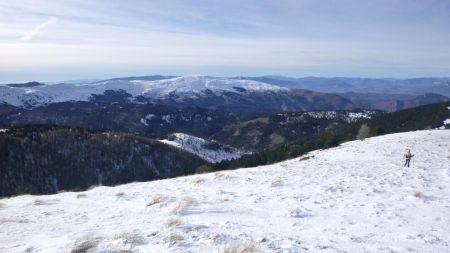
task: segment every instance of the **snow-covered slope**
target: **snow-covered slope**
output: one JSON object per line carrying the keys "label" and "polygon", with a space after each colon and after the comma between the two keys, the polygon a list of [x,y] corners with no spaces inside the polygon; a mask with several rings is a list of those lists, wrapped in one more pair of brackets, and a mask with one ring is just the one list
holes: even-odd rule
{"label": "snow-covered slope", "polygon": [[[23,196],[0,200],[0,252],[87,252],[116,252],[129,250],[135,252],[359,252],[450,252],[450,130],[431,130],[388,135],[348,143],[333,149],[313,152],[303,157],[268,166],[213,173],[145,183],[136,183],[113,187],[98,187],[86,192],[74,193],[69,192],[47,196]],[[403,167],[403,154],[406,148],[411,148],[415,156],[410,168]],[[249,251],[231,251],[245,248]]]}
{"label": "snow-covered slope", "polygon": [[281,87],[251,80],[238,80],[223,78],[200,76],[186,76],[168,79],[152,81],[142,80],[109,80],[85,84],[73,83],[53,84],[30,87],[18,87],[0,86],[0,102],[19,107],[33,107],[51,103],[71,101],[88,101],[92,94],[98,95],[103,93],[107,90],[123,90],[135,97],[142,96],[153,99],[164,98],[170,95],[177,94],[181,96],[201,96],[205,91],[209,90],[217,94],[225,91],[232,92],[253,91],[278,91],[287,89]]}
{"label": "snow-covered slope", "polygon": [[223,160],[228,160],[238,158],[244,154],[240,152],[233,150],[225,150],[224,148],[217,146],[218,147],[207,146],[211,143],[201,138],[182,133],[175,133],[168,136],[171,138],[162,140],[160,141],[173,146],[174,146],[195,154],[210,162],[219,162]]}

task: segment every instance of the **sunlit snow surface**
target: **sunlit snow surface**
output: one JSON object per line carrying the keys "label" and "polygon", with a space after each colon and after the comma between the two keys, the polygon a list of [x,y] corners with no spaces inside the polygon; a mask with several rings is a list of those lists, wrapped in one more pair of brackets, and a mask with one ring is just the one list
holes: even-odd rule
{"label": "sunlit snow surface", "polygon": [[[450,252],[450,130],[430,130],[389,135],[347,143],[337,148],[313,152],[303,157],[268,166],[213,173],[145,183],[136,183],[113,187],[98,187],[86,192],[60,194],[45,196],[23,196],[0,200],[0,252],[68,252],[90,247],[90,252],[118,252],[125,249],[134,252],[219,252],[239,246],[266,252]],[[407,147],[415,155],[410,168],[403,167],[403,155]]]}

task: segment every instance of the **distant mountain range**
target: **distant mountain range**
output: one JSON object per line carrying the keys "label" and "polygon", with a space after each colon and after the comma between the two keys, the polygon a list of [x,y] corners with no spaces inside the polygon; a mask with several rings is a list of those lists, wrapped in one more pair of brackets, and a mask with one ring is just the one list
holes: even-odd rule
{"label": "distant mountain range", "polygon": [[88,102],[98,105],[109,105],[114,103],[125,104],[160,104],[180,108],[195,106],[211,109],[218,109],[244,113],[258,113],[296,111],[342,109],[355,109],[360,108],[393,111],[431,103],[444,102],[450,99],[444,95],[450,95],[450,79],[438,78],[407,79],[403,80],[391,79],[337,78],[325,78],[247,77],[223,78],[204,76],[143,76],[141,77],[125,77],[87,83],[75,83],[44,84],[37,82],[33,82],[21,84],[12,84],[0,86],[0,104],[8,106],[31,109],[57,103],[72,102]]}
{"label": "distant mountain range", "polygon": [[404,79],[382,78],[357,78],[337,77],[333,78],[315,77],[294,78],[279,76],[266,76],[264,77],[236,77],[237,80],[252,80],[290,88],[296,88],[331,93],[345,93],[349,92],[362,93],[396,94],[422,95],[426,93],[436,93],[445,96],[450,97],[450,77],[438,78],[416,78]]}
{"label": "distant mountain range", "polygon": [[83,84],[64,83],[49,85],[25,85],[21,86],[17,84],[4,86],[0,86],[0,101],[6,104],[18,107],[26,107],[31,108],[54,103],[74,101],[89,101],[96,95],[101,95],[108,91],[124,91],[128,96],[129,102],[141,102],[145,101],[150,102],[157,100],[162,100],[176,97],[177,99],[182,100],[186,98],[200,98],[210,94],[219,96],[226,92],[234,93],[253,92],[282,91],[287,89],[282,87],[265,83],[249,80],[237,80],[222,78],[215,78],[203,76],[189,76],[185,77],[177,77],[168,79],[150,80],[151,78],[136,79],[132,78],[124,78],[112,79],[93,83]]}

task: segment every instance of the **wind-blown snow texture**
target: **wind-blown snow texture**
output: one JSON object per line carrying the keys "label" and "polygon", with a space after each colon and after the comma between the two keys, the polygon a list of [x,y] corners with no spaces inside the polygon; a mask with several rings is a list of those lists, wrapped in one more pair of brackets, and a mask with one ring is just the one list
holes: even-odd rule
{"label": "wind-blown snow texture", "polygon": [[[109,252],[129,249],[134,252],[222,252],[228,247],[240,245],[267,252],[450,252],[450,130],[430,130],[389,135],[350,142],[333,149],[312,152],[306,156],[267,166],[206,174],[144,183],[133,183],[112,188],[98,187],[84,193],[64,193],[47,196],[22,196],[0,200],[0,252],[69,252],[73,249],[91,248],[91,252]],[[411,148],[415,155],[411,168],[404,168],[402,156],[406,148]]]}
{"label": "wind-blown snow texture", "polygon": [[72,101],[88,101],[92,94],[98,95],[103,93],[107,90],[123,90],[135,97],[142,96],[154,99],[164,98],[175,93],[187,97],[200,95],[208,89],[218,94],[225,91],[232,92],[239,92],[243,90],[250,91],[275,91],[286,90],[286,88],[251,80],[239,80],[202,76],[185,76],[168,79],[152,81],[140,80],[109,80],[86,84],[69,83],[63,84],[55,84],[30,87],[20,87],[0,86],[0,103],[3,103],[19,107],[34,107],[52,103]]}
{"label": "wind-blown snow texture", "polygon": [[205,144],[207,144],[207,141],[201,138],[182,133],[175,133],[171,135],[175,138],[172,140],[166,140],[168,139],[161,140],[161,142],[177,147],[197,155],[206,160],[213,163],[222,161],[223,160],[228,160],[235,159],[241,157],[243,153],[236,151],[231,150],[227,151],[222,148],[212,149],[205,147]]}

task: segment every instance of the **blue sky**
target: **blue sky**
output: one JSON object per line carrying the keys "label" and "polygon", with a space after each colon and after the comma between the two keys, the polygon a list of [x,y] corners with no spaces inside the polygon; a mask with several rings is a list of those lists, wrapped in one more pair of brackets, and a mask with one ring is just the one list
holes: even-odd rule
{"label": "blue sky", "polygon": [[309,0],[272,0],[183,1],[159,0],[148,1],[134,0],[123,1],[115,0],[1,0],[0,5],[0,82],[38,80],[45,81],[155,74],[183,75],[188,74],[202,74],[220,76],[266,75],[313,76],[409,77],[430,76],[450,76],[450,1],[446,0]]}

